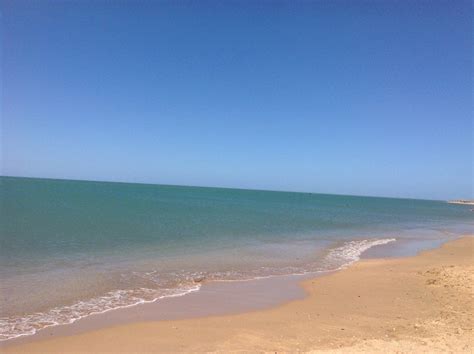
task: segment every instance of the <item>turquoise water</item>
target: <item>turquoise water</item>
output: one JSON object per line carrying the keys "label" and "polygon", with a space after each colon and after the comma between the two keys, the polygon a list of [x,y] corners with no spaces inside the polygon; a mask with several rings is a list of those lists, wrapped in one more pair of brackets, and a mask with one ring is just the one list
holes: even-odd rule
{"label": "turquoise water", "polygon": [[433,201],[211,188],[0,177],[1,214],[0,245],[0,289],[1,293],[0,340],[30,334],[46,326],[71,322],[90,314],[198,290],[202,279],[233,280],[273,275],[323,271],[338,268],[358,259],[363,252],[375,246],[385,255],[405,255],[437,244],[460,234],[473,231],[474,215],[468,206],[447,204],[441,201]]}

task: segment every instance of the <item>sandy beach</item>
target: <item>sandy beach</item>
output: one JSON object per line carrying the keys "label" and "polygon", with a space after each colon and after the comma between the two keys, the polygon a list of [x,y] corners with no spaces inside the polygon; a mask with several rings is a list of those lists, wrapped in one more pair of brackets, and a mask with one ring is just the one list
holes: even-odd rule
{"label": "sandy beach", "polygon": [[96,0],[1,0],[2,52],[0,175],[0,353],[470,353],[474,354],[474,205],[472,103],[472,1],[256,0],[252,1]]}
{"label": "sandy beach", "polygon": [[414,257],[394,259],[361,260],[347,269],[326,276],[304,281],[302,285],[308,295],[303,299],[290,302],[270,309],[230,315],[168,321],[151,321],[115,326],[73,335],[37,340],[22,344],[3,346],[2,352],[132,352],[253,351],[358,352],[472,352],[474,347],[472,324],[474,299],[472,285],[474,281],[474,237],[466,236],[434,250],[424,252]]}

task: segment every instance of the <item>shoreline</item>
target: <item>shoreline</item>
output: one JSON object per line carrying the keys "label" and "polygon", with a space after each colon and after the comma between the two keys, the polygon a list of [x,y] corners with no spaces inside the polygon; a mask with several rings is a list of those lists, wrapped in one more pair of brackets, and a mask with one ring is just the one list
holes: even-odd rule
{"label": "shoreline", "polygon": [[465,205],[474,205],[474,200],[451,200],[447,201],[448,204]]}
{"label": "shoreline", "polygon": [[[42,331],[24,341],[17,339],[1,342],[0,347],[5,352],[45,351],[52,352],[66,349],[76,351],[141,351],[160,350],[169,351],[184,350],[188,351],[231,350],[304,350],[327,349],[357,345],[368,345],[368,341],[381,340],[385,343],[370,343],[374,345],[387,345],[386,341],[404,333],[414,338],[404,345],[418,345],[424,334],[428,339],[430,331],[422,324],[413,324],[404,329],[402,323],[418,313],[418,323],[429,313],[435,311],[443,321],[442,314],[463,302],[471,307],[460,312],[472,317],[472,291],[466,295],[451,292],[448,299],[456,297],[454,305],[449,302],[440,307],[445,298],[441,291],[451,290],[449,284],[439,289],[435,284],[440,281],[432,269],[456,269],[465,276],[472,277],[473,237],[465,237],[451,241],[434,250],[424,251],[413,257],[361,260],[344,269],[325,276],[303,280],[302,287],[297,286],[301,279],[296,281],[292,301],[283,302],[281,297],[269,308],[263,310],[258,308],[221,314],[179,318],[165,318],[159,321],[148,319],[143,314],[129,323],[119,324],[113,320],[98,327],[87,325],[80,331],[39,336]],[[443,345],[456,346],[456,351],[472,348],[472,342],[466,341],[466,335],[472,334],[472,320],[466,324],[462,318],[463,325],[455,329],[464,333],[450,339],[443,335]],[[411,287],[407,295],[397,294],[398,289],[393,287],[393,281],[402,287]],[[381,298],[392,297],[392,302],[401,302],[395,307],[380,301]],[[366,313],[359,313],[364,307],[356,307],[364,292]],[[380,336],[372,336],[388,325],[393,329]],[[259,289],[269,291],[278,290],[274,284],[267,284]],[[387,313],[405,312],[406,316],[387,317]],[[258,304],[258,292],[249,294]],[[419,304],[419,299],[434,297],[430,301]],[[361,293],[353,302],[350,298],[357,292]],[[286,289],[289,283],[280,283],[281,289]],[[432,313],[430,320],[441,321]],[[204,302],[199,305],[209,307],[209,302]],[[355,317],[362,322],[355,326]],[[423,273],[434,279],[424,279]],[[442,343],[436,343],[432,349],[436,349]],[[405,311],[413,304],[411,313]],[[413,292],[417,293],[415,297],[407,296]],[[68,325],[49,328],[72,327]],[[340,298],[343,293],[349,298]],[[91,345],[81,345],[82,341]],[[233,292],[239,292],[234,286]],[[436,294],[436,290],[441,290],[440,294]]]}
{"label": "shoreline", "polygon": [[[154,321],[186,319],[219,315],[226,315],[266,309],[304,297],[304,292],[299,284],[302,279],[323,276],[343,269],[376,249],[386,250],[384,246],[394,245],[395,238],[383,238],[381,239],[362,239],[335,243],[333,248],[328,250],[327,255],[342,256],[346,262],[339,267],[325,270],[311,271],[304,271],[300,273],[278,274],[248,278],[228,280],[224,279],[203,279],[195,283],[193,287],[181,293],[166,295],[150,300],[141,300],[137,302],[87,314],[72,319],[68,322],[51,324],[35,329],[35,333],[28,333],[20,334],[15,337],[1,340],[0,347],[13,344],[24,343],[53,337],[83,333],[92,329],[98,329],[119,324],[124,324],[142,321]],[[211,308],[206,305],[210,302],[215,305]],[[377,257],[384,256],[384,251]],[[385,256],[392,252],[386,251]],[[228,302],[229,297],[234,300]],[[199,304],[202,308],[196,309]],[[187,308],[186,312],[180,309]]]}

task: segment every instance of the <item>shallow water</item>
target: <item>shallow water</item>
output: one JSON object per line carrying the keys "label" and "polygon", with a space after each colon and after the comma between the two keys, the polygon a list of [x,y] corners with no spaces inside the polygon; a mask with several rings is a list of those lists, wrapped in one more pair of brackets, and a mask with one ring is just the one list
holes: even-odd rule
{"label": "shallow water", "polygon": [[[337,269],[358,259],[362,253],[375,256],[406,255],[435,246],[444,241],[473,230],[474,216],[468,206],[448,204],[440,201],[430,201],[228,189],[36,179],[0,177],[1,212],[0,253],[0,287],[1,297],[0,340],[35,333],[38,329],[57,324],[69,323],[88,315],[199,290],[202,279],[232,280]],[[391,247],[371,248],[384,243]]]}

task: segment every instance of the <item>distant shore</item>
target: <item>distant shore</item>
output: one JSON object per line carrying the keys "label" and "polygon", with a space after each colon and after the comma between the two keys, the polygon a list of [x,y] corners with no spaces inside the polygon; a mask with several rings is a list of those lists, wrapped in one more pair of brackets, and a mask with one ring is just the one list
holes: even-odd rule
{"label": "distant shore", "polygon": [[450,204],[455,204],[470,205],[474,205],[474,200],[451,200],[447,202]]}
{"label": "distant shore", "polygon": [[374,352],[431,352],[435,351],[452,352],[471,352],[474,347],[472,332],[474,315],[473,311],[474,237],[465,237],[446,244],[439,249],[423,252],[419,256],[396,259],[363,260],[342,271],[326,276],[304,281],[302,285],[309,296],[268,310],[262,310],[240,314],[168,321],[149,321],[110,327],[70,336],[61,336],[0,348],[5,352],[107,352],[184,351],[188,352],[245,350],[252,351]]}

